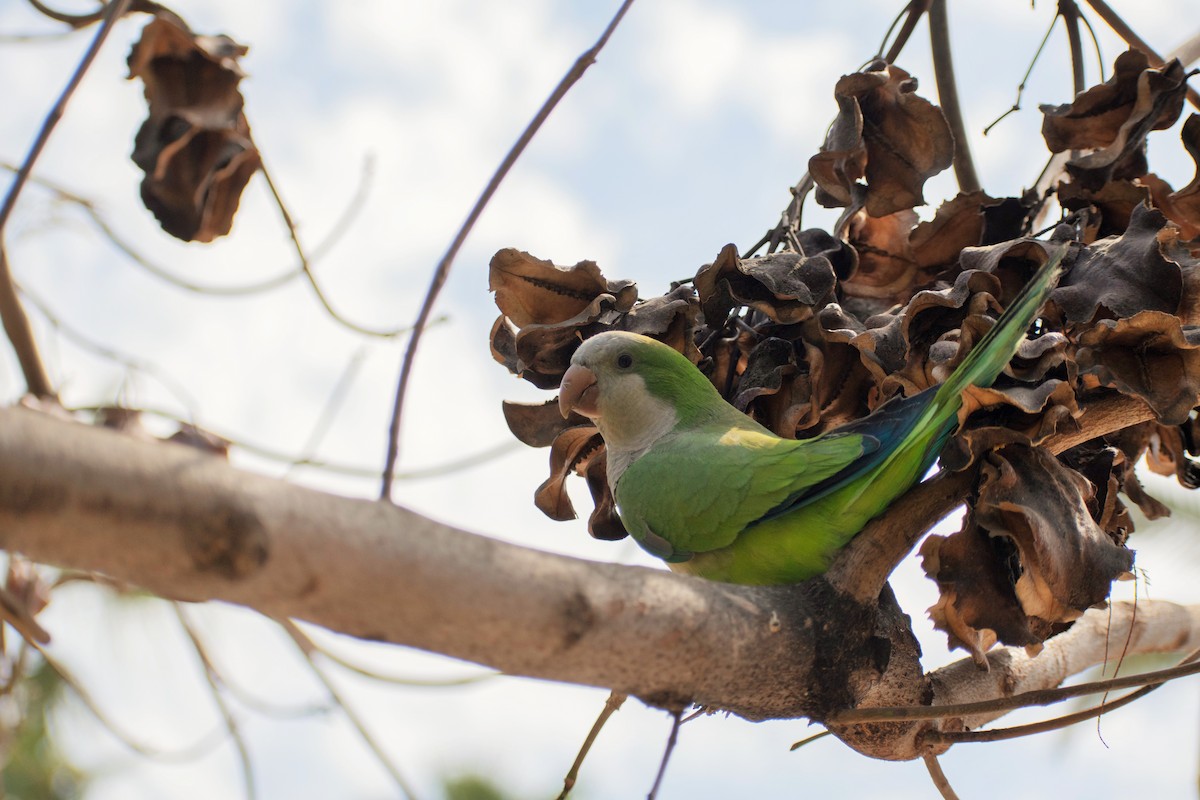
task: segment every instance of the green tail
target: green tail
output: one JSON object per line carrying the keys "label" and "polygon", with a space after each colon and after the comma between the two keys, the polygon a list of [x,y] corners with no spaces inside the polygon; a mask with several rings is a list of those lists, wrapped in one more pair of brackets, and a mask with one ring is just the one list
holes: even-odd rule
{"label": "green tail", "polygon": [[923,454],[919,457],[922,472],[930,467],[957,426],[956,416],[962,404],[962,394],[970,386],[990,387],[1008,363],[1061,273],[1061,263],[1069,247],[1064,244],[1040,267],[988,332],[980,339],[950,376],[936,390],[918,422],[912,426],[913,438],[898,448],[888,460],[905,457],[902,451],[907,450],[912,453],[914,448]]}

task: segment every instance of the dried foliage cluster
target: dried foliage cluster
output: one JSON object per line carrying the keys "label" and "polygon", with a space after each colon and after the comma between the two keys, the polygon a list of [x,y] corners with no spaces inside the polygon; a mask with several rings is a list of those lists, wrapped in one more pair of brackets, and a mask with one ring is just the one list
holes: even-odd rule
{"label": "dried foliage cluster", "polygon": [[[1129,577],[1134,556],[1124,545],[1133,527],[1121,493],[1153,519],[1167,510],[1140,487],[1132,466],[1144,455],[1155,472],[1175,475],[1187,488],[1200,485],[1200,436],[1192,410],[1200,393],[1200,238],[1200,175],[1178,191],[1147,169],[1148,134],[1172,126],[1182,114],[1187,76],[1178,61],[1155,67],[1135,49],[1118,57],[1111,79],[1080,94],[1068,105],[1042,108],[1046,148],[1065,157],[1065,173],[1044,194],[997,198],[977,191],[945,201],[930,221],[917,222],[925,180],[952,164],[954,139],[940,108],[919,96],[909,73],[880,61],[838,81],[835,90],[839,113],[808,169],[820,204],[846,209],[832,232],[801,229],[796,213],[745,257],[729,244],[691,278],[657,297],[641,297],[632,282],[608,279],[592,261],[565,267],[507,248],[491,261],[490,285],[501,313],[491,332],[494,359],[542,389],[555,389],[581,339],[612,329],[640,332],[668,343],[696,363],[728,401],[783,437],[811,437],[861,417],[895,394],[913,394],[944,379],[1048,254],[1034,230],[1055,201],[1064,216],[1049,238],[1070,243],[1066,272],[1037,325],[994,388],[975,390],[961,413],[963,428],[941,455],[944,469],[978,471],[966,521],[957,534],[929,537],[921,551],[926,572],[941,590],[931,616],[952,642],[979,658],[995,641],[1034,648],[1108,595],[1112,579]],[[552,400],[543,405],[505,404],[508,425],[521,442],[550,449],[551,476],[535,493],[536,506],[556,520],[575,516],[563,484],[572,472],[585,478],[596,504],[588,524],[593,536],[613,540],[625,535],[606,484],[604,443],[586,418],[561,419]],[[1140,399],[1157,418],[1054,454],[1041,446],[1057,434],[1077,433],[1088,402],[1114,393]],[[1200,169],[1200,114],[1183,125],[1183,144]]]}

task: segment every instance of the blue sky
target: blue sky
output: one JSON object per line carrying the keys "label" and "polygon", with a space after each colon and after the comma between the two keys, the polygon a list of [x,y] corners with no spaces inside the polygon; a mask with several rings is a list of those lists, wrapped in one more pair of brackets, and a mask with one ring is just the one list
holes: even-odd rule
{"label": "blue sky", "polygon": [[[634,278],[648,297],[712,259],[726,241],[748,246],[773,224],[835,112],[832,84],[870,58],[900,3],[871,0],[818,4],[700,0],[638,0],[598,62],[559,107],[497,195],[459,258],[418,362],[404,433],[401,471],[440,464],[508,440],[499,401],[544,398],[491,361],[486,338],[496,313],[486,288],[488,258],[499,247],[514,246],[566,265],[593,258],[610,278]],[[174,7],[199,32],[228,34],[250,46],[243,89],[256,140],[310,248],[323,239],[359,187],[365,159],[373,165],[366,204],[340,242],[316,267],[332,302],[350,318],[383,328],[411,322],[435,264],[494,167],[562,73],[604,26],[618,4],[546,0],[340,3],[195,0]],[[191,416],[217,432],[284,452],[299,453],[346,364],[362,358],[350,394],[318,450],[325,459],[378,468],[400,349],[351,334],[330,321],[299,281],[273,294],[228,300],[182,292],[128,263],[72,208],[31,186],[9,228],[9,254],[18,279],[90,339],[157,365],[189,396],[83,349],[33,314],[49,368],[71,406],[121,401]],[[519,797],[552,796],[606,693],[507,677],[464,689],[398,689],[340,677],[383,745],[428,797],[445,773],[479,770]],[[251,181],[231,237],[207,248],[170,241],[136,199],[140,175],[127,156],[144,111],[140,85],[126,80],[125,58],[142,22],[123,21],[90,73],[38,166],[38,173],[96,201],[117,230],[155,261],[195,282],[229,287],[277,273],[293,263],[286,234],[261,179]],[[1108,795],[1193,796],[1197,769],[1196,689],[1183,682],[1103,722],[1104,745],[1088,725],[1070,734],[952,750],[942,764],[962,797],[991,796],[999,782],[1012,797]],[[213,712],[172,615],[150,604],[118,607],[83,587],[62,592],[45,614],[57,649],[134,731],[180,743],[213,724]],[[1045,163],[1037,104],[1070,100],[1065,37],[1059,28],[1027,87],[1022,109],[985,138],[977,131],[1007,108],[1055,6],[963,0],[950,9],[961,91],[982,183],[995,196],[1019,192]],[[930,797],[924,766],[869,761],[828,739],[791,754],[787,746],[809,733],[803,721],[757,724],[712,716],[685,726],[662,797]],[[469,530],[556,552],[651,565],[635,548],[589,541],[582,523],[551,523],[530,502],[546,468],[546,452],[514,448],[507,456],[445,478],[400,483],[397,501]],[[389,797],[391,784],[337,717],[279,721],[245,713],[262,797]],[[158,765],[124,754],[76,709],[67,708],[57,730],[81,763],[105,770],[88,799],[234,796],[238,765],[228,747],[192,765]],[[270,625],[234,608],[192,610],[222,660],[243,684],[279,702],[312,702],[321,692]],[[5,82],[6,113],[0,119],[0,159],[18,161],[86,44],[87,34],[38,43],[0,43],[0,74],[22,76]],[[630,701],[605,730],[583,771],[578,798],[635,797],[648,791],[668,728],[666,716]],[[1154,597],[1194,601],[1195,548],[1168,529],[1134,539]],[[1144,3],[1112,3],[1146,39],[1167,52],[1195,30],[1195,0]],[[472,667],[420,653],[337,640],[357,657],[421,676],[470,674]],[[922,619],[934,589],[909,562],[895,581],[934,666],[953,659]],[[1192,165],[1169,130],[1151,137],[1151,165],[1178,188],[1192,178]],[[310,485],[369,497],[376,481],[301,469],[288,474]],[[50,30],[22,3],[0,5],[0,35]],[[899,61],[934,98],[923,28]],[[0,396],[11,403],[23,389],[15,361],[0,353]],[[234,463],[269,474],[289,473],[285,465],[235,450]],[[931,204],[956,192],[948,173],[926,185]],[[1123,49],[1098,21],[1107,65]],[[806,225],[827,225],[836,215],[808,205]]]}

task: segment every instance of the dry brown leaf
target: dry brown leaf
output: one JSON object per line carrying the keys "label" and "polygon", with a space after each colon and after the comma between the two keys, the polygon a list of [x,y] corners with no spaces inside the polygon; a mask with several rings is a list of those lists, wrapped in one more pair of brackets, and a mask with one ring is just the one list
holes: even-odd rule
{"label": "dry brown leaf", "polygon": [[1062,311],[1067,322],[1088,323],[1098,316],[1125,318],[1144,310],[1152,310],[1174,315],[1182,300],[1183,280],[1180,265],[1164,257],[1157,235],[1167,222],[1161,212],[1139,205],[1134,210],[1127,230],[1121,236],[1102,239],[1082,249],[1050,298]]}
{"label": "dry brown leaf", "polygon": [[715,260],[698,271],[694,283],[707,324],[714,328],[721,328],[732,309],[744,306],[756,309],[775,322],[794,323],[810,318],[814,311],[833,290],[836,280],[834,264],[829,255],[839,257],[844,245],[822,232],[822,240],[812,243],[813,255],[788,252],[741,260],[734,245],[726,245]]}
{"label": "dry brown leaf", "polygon": [[1086,507],[1095,494],[1092,483],[1041,449],[1014,445],[989,455],[982,470],[980,496],[963,530],[948,537],[930,537],[922,549],[926,574],[937,582],[942,597],[931,612],[937,626],[948,632],[952,646],[967,646],[978,657],[979,641],[987,642],[983,631],[991,631],[1001,643],[1035,647],[1091,607],[1106,601],[1113,581],[1129,576],[1134,554],[1103,531]]}
{"label": "dry brown leaf", "polygon": [[594,261],[582,261],[571,267],[560,267],[547,260],[539,259],[523,251],[507,248],[496,252],[489,265],[489,289],[494,292],[497,307],[518,329],[533,324],[550,324],[561,323],[580,315],[602,295],[610,295],[616,308],[628,310],[637,298],[636,286],[630,281],[607,281]]}
{"label": "dry brown leaf", "polygon": [[1182,325],[1178,317],[1158,311],[1143,311],[1127,319],[1101,321],[1079,336],[1076,359],[1084,388],[1109,387],[1128,395],[1140,397],[1156,412],[1161,423],[1178,426],[1187,420],[1200,395],[1200,327]]}
{"label": "dry brown leaf", "polygon": [[915,94],[918,82],[902,69],[877,60],[862,71],[841,77],[834,88],[840,110],[819,153],[809,160],[809,171],[817,185],[816,199],[823,205],[854,208],[860,201],[870,216],[881,217],[924,203],[922,191],[925,180],[950,166],[953,156],[953,139],[948,125],[939,108]]}
{"label": "dry brown leaf", "polygon": [[918,220],[916,213],[909,208],[881,217],[873,217],[861,211],[851,217],[848,232],[848,242],[858,252],[858,267],[850,278],[840,283],[844,295],[877,298],[885,303],[884,308],[907,301],[911,295],[919,268],[908,240]]}
{"label": "dry brown leaf", "polygon": [[1072,103],[1058,106],[1043,105],[1041,109],[1044,115],[1042,131],[1048,148],[1053,152],[1072,150],[1091,150],[1086,154],[1073,157],[1066,163],[1068,171],[1085,189],[1097,190],[1110,180],[1139,177],[1147,172],[1145,153],[1146,136],[1151,131],[1170,127],[1181,113],[1187,88],[1185,71],[1177,59],[1158,68],[1150,68],[1148,57],[1140,51],[1131,49],[1117,58],[1112,79],[1078,95]]}
{"label": "dry brown leaf", "polygon": [[551,447],[550,460],[550,477],[537,488],[535,495],[535,506],[552,519],[560,521],[575,519],[576,515],[565,488],[565,482],[570,473],[586,468],[586,461],[603,448],[603,441],[597,429],[591,423],[565,429],[556,436]]}
{"label": "dry brown leaf", "polygon": [[142,79],[150,114],[137,133],[132,158],[145,174],[141,187],[142,200],[168,233],[186,241],[209,242],[229,232],[244,188],[262,161],[252,140],[238,86],[244,75],[237,61],[248,49],[225,36],[194,35],[175,14],[160,10],[146,27],[128,58],[129,77]]}

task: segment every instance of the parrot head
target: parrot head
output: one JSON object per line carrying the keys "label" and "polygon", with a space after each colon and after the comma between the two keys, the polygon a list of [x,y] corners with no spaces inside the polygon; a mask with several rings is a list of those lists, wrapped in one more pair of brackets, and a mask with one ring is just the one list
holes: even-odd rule
{"label": "parrot head", "polygon": [[576,351],[560,385],[559,408],[564,417],[573,411],[589,418],[596,424],[610,451],[636,452],[644,449],[682,422],[691,423],[715,402],[719,406],[722,402],[713,385],[687,358],[669,346],[644,336],[627,332],[611,331],[588,338]]}

